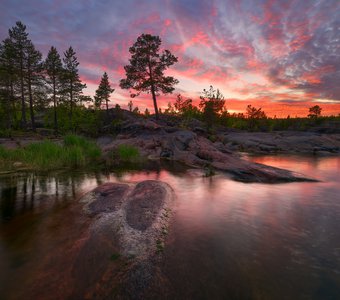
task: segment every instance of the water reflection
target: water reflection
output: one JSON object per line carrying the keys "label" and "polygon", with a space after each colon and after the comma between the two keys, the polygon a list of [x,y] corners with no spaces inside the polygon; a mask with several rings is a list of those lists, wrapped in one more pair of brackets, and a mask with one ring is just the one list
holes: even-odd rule
{"label": "water reflection", "polygon": [[[81,216],[81,206],[77,201],[82,194],[107,181],[119,182],[152,179],[165,181],[173,187],[177,195],[173,225],[169,238],[169,244],[165,250],[162,271],[171,287],[168,291],[167,298],[241,299],[245,298],[258,299],[334,299],[340,292],[340,204],[338,197],[340,190],[340,158],[327,158],[266,156],[248,158],[258,162],[293,170],[321,180],[317,183],[293,183],[276,185],[260,184],[248,184],[232,181],[223,173],[206,179],[199,170],[188,170],[177,165],[157,166],[142,171],[89,173],[82,172],[47,174],[18,174],[0,178],[1,201],[0,206],[2,223],[0,227],[0,293],[14,299],[19,295],[25,295],[26,289],[43,274],[52,273],[40,282],[39,289],[46,289],[51,284],[61,285],[66,277],[67,264],[72,264],[72,255],[57,258],[58,254],[66,252],[75,243],[69,236],[80,239],[88,221]],[[165,287],[160,285],[158,292],[155,286],[155,292],[163,296]],[[14,282],[23,282],[20,288],[15,287]],[[52,261],[58,261],[59,269]]]}

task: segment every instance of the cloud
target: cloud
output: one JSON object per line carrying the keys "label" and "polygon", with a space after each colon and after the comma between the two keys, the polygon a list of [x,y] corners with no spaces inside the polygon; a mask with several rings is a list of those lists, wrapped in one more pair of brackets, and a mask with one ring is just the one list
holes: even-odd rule
{"label": "cloud", "polygon": [[[118,86],[119,81],[124,75],[123,66],[128,63],[129,55],[128,49],[140,34],[145,32],[160,35],[163,47],[171,50],[180,60],[168,73],[178,78],[181,82],[175,92],[198,97],[199,93],[211,84],[221,89],[224,94],[243,105],[245,101],[252,101],[272,107],[286,105],[284,110],[296,110],[295,104],[311,103],[317,101],[340,103],[340,49],[339,45],[340,33],[340,5],[338,0],[303,1],[295,0],[242,0],[238,1],[228,0],[199,1],[161,0],[138,1],[134,0],[116,1],[98,0],[81,1],[51,0],[2,0],[2,9],[0,13],[0,37],[2,41],[7,36],[8,30],[18,19],[26,24],[32,40],[45,56],[52,45],[56,46],[61,55],[71,44],[77,53],[83,80],[88,82],[88,93],[93,94],[103,72],[107,71],[113,84],[116,88],[115,92],[121,104],[130,100],[128,91],[122,91]],[[145,106],[151,104],[147,95],[137,100]],[[175,99],[175,95],[160,98],[160,102],[165,105],[168,100]]]}

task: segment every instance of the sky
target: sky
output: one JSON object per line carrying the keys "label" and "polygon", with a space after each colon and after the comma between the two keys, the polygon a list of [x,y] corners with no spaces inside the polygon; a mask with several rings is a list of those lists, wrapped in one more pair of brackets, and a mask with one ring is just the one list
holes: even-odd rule
{"label": "sky", "polygon": [[[51,46],[55,46],[61,54],[71,45],[76,52],[80,65],[80,77],[88,85],[85,94],[93,96],[104,70],[108,73],[112,86],[115,90],[111,97],[113,106],[117,103],[125,108],[130,100],[129,91],[120,89],[119,82],[125,75],[124,68],[130,57],[128,49],[143,32],[161,36],[162,44],[161,48],[169,50],[178,57],[178,62],[165,73],[180,80],[173,94],[158,97],[159,106],[165,108],[169,100],[173,102],[179,93],[186,97],[191,97],[197,104],[203,90],[212,85],[223,93],[226,100],[226,107],[231,112],[244,112],[248,104],[261,108],[271,116],[284,117],[307,116],[309,107],[316,105],[321,106],[323,115],[338,115],[340,111],[340,0],[214,0],[209,1],[189,0],[126,0],[122,1],[88,0],[69,1],[65,0],[0,0],[0,40],[6,39],[9,30],[19,20],[25,24],[30,37],[38,49],[46,56]],[[147,107],[152,108],[151,96],[146,94],[132,100],[142,111]]]}

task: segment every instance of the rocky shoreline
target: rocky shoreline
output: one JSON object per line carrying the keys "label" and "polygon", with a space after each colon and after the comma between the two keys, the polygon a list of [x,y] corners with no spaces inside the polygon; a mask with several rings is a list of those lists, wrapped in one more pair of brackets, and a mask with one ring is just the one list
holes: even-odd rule
{"label": "rocky shoreline", "polygon": [[323,133],[308,131],[279,131],[277,132],[229,132],[221,135],[221,139],[226,148],[231,151],[240,151],[257,154],[293,154],[304,155],[329,156],[340,155],[340,133]]}
{"label": "rocky shoreline", "polygon": [[213,142],[203,135],[196,131],[185,130],[173,127],[163,126],[151,121],[143,120],[143,121],[132,123],[123,128],[121,133],[115,137],[106,136],[99,138],[97,142],[104,151],[104,155],[108,155],[122,144],[127,144],[138,148],[142,156],[155,160],[162,159],[177,161],[191,167],[201,168],[207,170],[207,173],[214,169],[228,173],[235,180],[245,182],[276,183],[299,181],[314,181],[317,179],[307,178],[304,175],[295,173],[290,171],[255,163],[242,159],[238,152],[228,147],[228,143],[224,143],[222,138],[217,141]]}
{"label": "rocky shoreline", "polygon": [[[327,133],[316,131],[288,131],[266,132],[254,132],[236,131],[229,129],[217,129],[214,135],[208,134],[198,121],[184,129],[163,120],[158,121],[150,119],[131,117],[122,123],[117,133],[104,135],[96,139],[98,146],[102,149],[104,161],[112,160],[112,155],[120,145],[129,145],[138,149],[141,157],[151,160],[167,160],[176,161],[187,166],[205,170],[206,175],[212,174],[214,169],[227,173],[235,180],[245,182],[276,183],[299,181],[315,181],[315,178],[307,178],[301,174],[297,174],[293,172],[248,161],[242,158],[241,152],[264,155],[271,154],[289,154],[323,156],[340,155],[340,133],[333,131]],[[28,138],[0,139],[0,144],[6,148],[12,148],[23,147],[30,143],[42,140],[35,137],[26,137]],[[56,143],[61,143],[60,139],[51,139]]]}

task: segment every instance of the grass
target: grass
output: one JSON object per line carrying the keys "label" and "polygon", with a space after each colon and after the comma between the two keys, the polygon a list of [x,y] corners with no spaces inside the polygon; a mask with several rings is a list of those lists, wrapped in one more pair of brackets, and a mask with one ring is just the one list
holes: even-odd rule
{"label": "grass", "polygon": [[82,149],[85,155],[91,160],[95,160],[101,157],[101,151],[99,147],[93,142],[86,139],[86,138],[75,135],[66,135],[64,138],[64,146],[67,148],[75,148]]}
{"label": "grass", "polygon": [[9,155],[9,151],[1,145],[0,146],[0,160],[7,159]]}
{"label": "grass", "polygon": [[45,141],[33,143],[21,148],[13,149],[5,149],[4,147],[0,147],[0,166],[5,167],[13,167],[14,163],[19,163],[23,166],[30,169],[49,170],[60,168],[77,168],[85,166],[98,161],[101,157],[101,151],[96,144],[82,137],[74,135],[69,135],[64,137],[64,140],[62,144],[55,143],[47,140]]}
{"label": "grass", "polygon": [[140,157],[139,149],[131,145],[125,144],[120,144],[117,149],[117,153],[116,153],[119,159],[119,160],[124,161],[130,162],[137,161]]}

